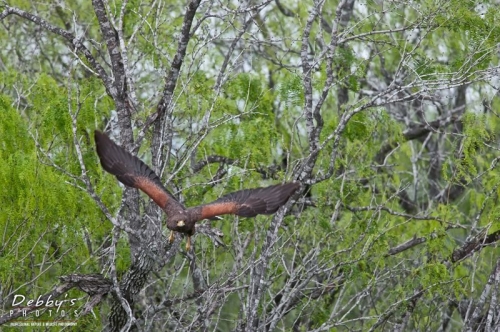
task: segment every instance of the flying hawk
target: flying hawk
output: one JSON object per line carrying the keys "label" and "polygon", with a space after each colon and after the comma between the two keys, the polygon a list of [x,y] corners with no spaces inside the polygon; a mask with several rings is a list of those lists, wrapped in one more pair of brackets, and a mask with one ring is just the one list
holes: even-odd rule
{"label": "flying hawk", "polygon": [[259,214],[274,214],[280,206],[284,205],[292,194],[301,186],[295,182],[275,185],[263,188],[247,189],[230,193],[210,203],[188,208],[186,208],[173,197],[163,185],[159,177],[143,162],[115,143],[105,134],[96,130],[95,135],[96,148],[102,167],[108,172],[114,175],[124,185],[140,189],[145,193],[159,206],[163,209],[167,216],[167,227],[171,230],[169,241],[174,242],[174,231],[185,233],[187,237],[186,250],[190,251],[191,237],[195,232],[195,225],[197,221],[213,218],[220,215],[232,214],[244,217],[253,217]]}

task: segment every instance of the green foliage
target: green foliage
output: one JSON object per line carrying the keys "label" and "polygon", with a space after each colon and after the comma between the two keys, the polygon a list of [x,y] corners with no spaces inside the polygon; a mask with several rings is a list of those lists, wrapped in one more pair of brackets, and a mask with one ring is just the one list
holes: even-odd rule
{"label": "green foliage", "polygon": [[[6,213],[0,214],[0,227],[4,239],[0,249],[0,279],[5,287],[22,288],[18,291],[34,296],[23,285],[36,277],[33,286],[43,289],[51,288],[57,281],[59,276],[77,271],[84,273],[96,271],[91,267],[94,258],[90,257],[83,236],[85,230],[90,228],[97,239],[109,231],[109,225],[101,224],[99,220],[100,212],[89,196],[68,184],[68,178],[52,167],[42,163],[34,142],[28,131],[26,120],[11,106],[11,102],[6,96],[0,96],[0,174],[2,210]],[[51,141],[52,135],[66,136],[70,134],[67,112],[62,112],[67,102],[63,99],[68,95],[57,96],[54,82],[45,77],[41,77],[31,96],[34,107],[40,111],[41,124],[36,138],[42,141]],[[49,121],[56,125],[50,131]],[[34,274],[26,274],[28,267]],[[39,106],[48,105],[45,109]]]}
{"label": "green foliage", "polygon": [[304,95],[302,78],[298,75],[285,75],[282,79],[279,89],[279,97],[284,101],[287,108],[297,106],[302,106],[304,99]]}
{"label": "green foliage", "polygon": [[245,102],[245,109],[240,111],[246,111],[247,109],[251,109],[253,105],[261,100],[263,92],[261,82],[260,80],[247,74],[240,74],[234,79],[227,83],[225,91],[229,99],[237,101],[241,100]]}
{"label": "green foliage", "polygon": [[345,131],[345,136],[350,140],[364,139],[371,135],[371,130],[367,127],[369,125],[366,112],[361,112],[355,114],[350,120],[347,125]]}
{"label": "green foliage", "polygon": [[[272,97],[262,89],[261,81],[256,80],[249,75],[240,75],[228,83],[225,90],[228,97],[218,100],[215,116],[222,113],[225,117],[234,115],[234,119],[212,130],[200,146],[199,153],[199,159],[207,155],[215,154],[238,160],[244,163],[248,160],[247,167],[255,167],[272,162],[275,149],[279,141],[279,137],[276,128],[272,111]],[[195,88],[207,93],[209,89],[207,85],[195,83]],[[259,142],[259,145],[252,145],[248,142]]]}
{"label": "green foliage", "polygon": [[[252,119],[239,124],[235,123],[219,127],[211,132],[208,139],[205,144],[201,145],[200,154],[201,159],[204,155],[215,154],[222,155],[226,157],[243,161],[249,160],[248,167],[258,167],[259,164],[267,164],[272,161],[273,149],[277,143],[276,133],[273,129],[274,124],[269,116],[257,116]],[[255,146],[251,146],[247,143],[257,141],[262,142],[262,144]]]}
{"label": "green foliage", "polygon": [[484,147],[483,143],[489,141],[492,137],[490,133],[488,132],[486,124],[486,117],[482,115],[475,115],[470,113],[466,113],[463,120],[465,137],[463,144],[462,153],[457,161],[457,175],[458,179],[462,177],[467,181],[470,181],[472,176],[477,175],[478,171],[476,162],[477,158],[481,156],[481,152]]}
{"label": "green foliage", "polygon": [[40,128],[42,137],[50,137],[56,133],[60,134],[65,141],[71,136],[70,125],[71,118],[68,112],[67,93],[64,89],[60,88],[56,82],[50,77],[42,74],[33,90],[33,96],[32,98],[34,105],[39,105],[42,107],[33,111],[39,114],[41,119]]}

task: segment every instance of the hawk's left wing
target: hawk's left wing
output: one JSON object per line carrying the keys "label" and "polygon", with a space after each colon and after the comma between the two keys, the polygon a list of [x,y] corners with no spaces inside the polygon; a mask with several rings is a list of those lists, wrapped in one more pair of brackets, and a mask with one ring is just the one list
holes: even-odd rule
{"label": "hawk's left wing", "polygon": [[209,219],[219,215],[229,214],[233,214],[244,217],[253,217],[259,214],[273,214],[283,205],[287,202],[291,195],[300,187],[300,183],[293,182],[283,184],[275,185],[263,188],[247,189],[228,194],[213,202],[205,205],[191,208],[198,210],[198,221],[205,219]]}

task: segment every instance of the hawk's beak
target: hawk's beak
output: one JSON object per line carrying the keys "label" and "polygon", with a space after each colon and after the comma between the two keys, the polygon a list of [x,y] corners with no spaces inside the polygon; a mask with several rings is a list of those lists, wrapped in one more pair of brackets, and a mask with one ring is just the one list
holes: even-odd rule
{"label": "hawk's beak", "polygon": [[185,226],[185,222],[182,220],[177,222],[177,226],[180,227]]}

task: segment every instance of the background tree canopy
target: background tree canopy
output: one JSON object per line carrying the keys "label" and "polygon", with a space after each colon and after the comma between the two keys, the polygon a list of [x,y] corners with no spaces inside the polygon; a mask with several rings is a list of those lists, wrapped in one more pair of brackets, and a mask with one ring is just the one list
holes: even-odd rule
{"label": "background tree canopy", "polygon": [[[499,187],[500,183],[498,131],[500,126],[499,71],[500,14],[496,1],[360,1],[352,0],[330,1],[140,1],[9,1],[0,5],[0,303],[2,328],[27,319],[39,321],[74,320],[77,330],[202,331],[457,331],[497,331],[500,327]],[[191,252],[186,252],[180,235],[171,246],[161,210],[137,189],[125,188],[100,167],[93,138],[93,129],[106,130],[114,140],[150,164],[173,194],[187,206],[213,200],[227,192],[294,180],[302,184],[300,191],[275,215],[247,219],[230,216],[199,224]],[[27,305],[27,300],[63,299],[65,313]],[[28,318],[15,303],[16,295],[24,295]]]}

